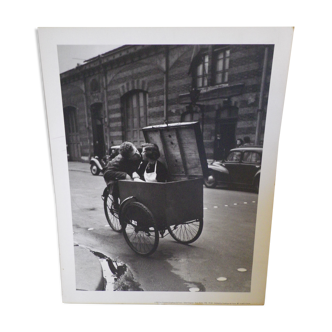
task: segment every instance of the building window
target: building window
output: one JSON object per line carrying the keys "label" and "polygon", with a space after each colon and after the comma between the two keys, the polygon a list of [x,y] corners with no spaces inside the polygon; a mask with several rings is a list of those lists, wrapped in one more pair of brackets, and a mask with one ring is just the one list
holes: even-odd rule
{"label": "building window", "polygon": [[209,60],[209,56],[207,55],[203,55],[202,58],[201,62],[197,65],[196,70],[196,87],[204,87],[208,85],[208,72]]}
{"label": "building window", "polygon": [[212,52],[200,54],[196,60],[196,65],[194,73],[194,87],[199,88],[206,87],[210,85],[217,85],[225,83],[228,83],[229,79],[230,53],[229,49],[219,50]]}
{"label": "building window", "polygon": [[215,71],[214,78],[215,84],[220,84],[229,82],[228,81],[229,64],[230,58],[230,50],[225,50],[217,52],[216,51],[215,62]]}
{"label": "building window", "polygon": [[139,90],[135,90],[126,94],[122,99],[122,105],[124,113],[125,119],[125,140],[129,141],[133,143],[138,147],[145,142],[142,130],[147,124],[147,93],[143,91]]}
{"label": "building window", "polygon": [[90,88],[91,92],[99,92],[100,90],[100,86],[97,80],[96,79],[92,79],[91,83],[90,84]]}

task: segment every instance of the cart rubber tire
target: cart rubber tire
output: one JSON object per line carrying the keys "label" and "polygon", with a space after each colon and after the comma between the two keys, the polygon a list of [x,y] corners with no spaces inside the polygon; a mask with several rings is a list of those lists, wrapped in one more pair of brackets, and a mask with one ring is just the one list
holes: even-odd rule
{"label": "cart rubber tire", "polygon": [[114,199],[111,193],[107,193],[109,194],[104,196],[104,209],[105,215],[109,225],[114,231],[119,233],[122,231],[122,227],[120,222],[119,219],[118,211],[114,208]]}
{"label": "cart rubber tire", "polygon": [[170,234],[177,242],[184,244],[188,244],[192,243],[198,239],[202,232],[203,226],[203,219],[197,219],[195,220],[187,221],[187,222],[176,225],[172,225],[167,227]]}
{"label": "cart rubber tire", "polygon": [[158,246],[159,242],[159,235],[157,227],[153,216],[149,209],[144,205],[138,202],[130,202],[126,205],[125,205],[121,215],[122,217],[122,222],[123,234],[126,241],[130,248],[136,253],[142,256],[146,256],[150,255],[155,252]]}

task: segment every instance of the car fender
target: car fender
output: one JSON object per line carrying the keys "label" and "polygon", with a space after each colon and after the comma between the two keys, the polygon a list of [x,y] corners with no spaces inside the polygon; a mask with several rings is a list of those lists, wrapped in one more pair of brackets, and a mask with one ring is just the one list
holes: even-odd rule
{"label": "car fender", "polygon": [[225,175],[229,175],[229,171],[224,167],[220,165],[219,165],[212,164],[208,165],[208,168],[214,171],[225,174]]}
{"label": "car fender", "polygon": [[258,170],[256,174],[254,176],[252,184],[255,184],[256,179],[260,176],[261,170]]}
{"label": "car fender", "polygon": [[90,163],[91,165],[95,164],[100,170],[103,170],[103,168],[100,163],[98,159],[94,158],[91,158]]}

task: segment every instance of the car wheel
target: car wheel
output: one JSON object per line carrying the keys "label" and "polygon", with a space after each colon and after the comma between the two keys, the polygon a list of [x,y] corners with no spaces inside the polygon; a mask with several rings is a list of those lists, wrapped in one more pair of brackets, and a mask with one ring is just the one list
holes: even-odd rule
{"label": "car wheel", "polygon": [[94,164],[93,163],[90,167],[90,170],[92,174],[93,175],[95,176],[99,174],[100,172],[99,168]]}
{"label": "car wheel", "polygon": [[217,184],[217,180],[215,174],[210,170],[209,169],[209,174],[207,178],[204,178],[204,183],[207,188],[215,188]]}

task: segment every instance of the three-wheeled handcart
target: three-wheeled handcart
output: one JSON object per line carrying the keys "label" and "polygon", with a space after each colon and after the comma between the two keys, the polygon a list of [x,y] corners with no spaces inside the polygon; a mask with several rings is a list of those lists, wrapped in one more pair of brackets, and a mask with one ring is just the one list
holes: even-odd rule
{"label": "three-wheeled handcart", "polygon": [[164,183],[127,181],[123,180],[118,181],[120,196],[120,208],[115,210],[111,185],[106,188],[104,194],[104,206],[105,214],[109,224],[114,231],[122,232],[127,243],[135,253],[145,256],[152,254],[158,248],[159,238],[169,234],[177,241],[184,244],[192,243],[198,239],[203,229],[203,177],[208,171],[207,161],[199,122],[185,122],[173,124],[151,126],[143,128],[143,132],[146,142],[157,144],[161,155],[159,159],[168,168],[169,182]]}

